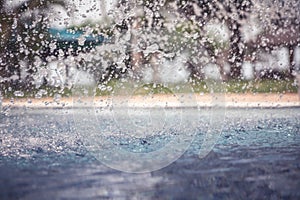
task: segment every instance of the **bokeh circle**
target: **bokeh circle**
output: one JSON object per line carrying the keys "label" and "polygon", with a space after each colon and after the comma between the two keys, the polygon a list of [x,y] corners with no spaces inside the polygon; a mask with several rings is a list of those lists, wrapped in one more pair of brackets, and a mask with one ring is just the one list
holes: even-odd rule
{"label": "bokeh circle", "polygon": [[[222,92],[215,89],[221,87],[221,83],[214,82],[210,87],[217,93],[209,94],[211,100],[204,105],[197,98],[200,96],[194,94],[193,89],[189,83],[184,83],[169,85],[158,84],[153,89],[153,85],[138,83],[127,79],[118,81],[111,90],[113,94],[104,96],[96,96],[99,85],[95,83],[88,85],[83,85],[75,82],[73,89],[73,108],[75,124],[78,133],[89,153],[104,164],[114,169],[127,172],[135,173],[148,172],[160,169],[167,166],[182,156],[192,143],[195,147],[200,157],[203,157],[211,151],[220,134],[224,117],[224,101]],[[207,123],[204,130],[199,130],[199,123]]]}
{"label": "bokeh circle", "polygon": [[[195,84],[193,80],[188,78],[174,82],[169,79],[155,78],[155,73],[168,64],[174,71],[178,65],[182,65],[181,70],[188,70],[186,65],[188,61],[185,55],[196,49],[191,40],[183,34],[178,36],[177,29],[164,28],[158,25],[143,27],[143,13],[149,8],[143,8],[142,2],[129,1],[128,4],[120,4],[119,8],[114,11],[116,23],[113,30],[114,35],[111,41],[95,49],[100,59],[98,66],[105,66],[112,73],[110,78],[113,78],[113,72],[127,70],[126,75],[106,81],[90,80],[88,85],[81,83],[81,77],[77,77],[72,89],[75,126],[79,135],[88,151],[97,159],[109,167],[122,171],[136,173],[147,172],[160,169],[172,163],[185,153],[190,146],[201,157],[207,155],[212,149],[220,134],[225,113],[223,85],[221,80],[207,78],[203,79],[207,92],[203,95],[195,90]],[[154,73],[151,81],[142,78],[147,67]],[[174,76],[164,71],[164,76]],[[120,26],[125,22],[127,26]],[[111,64],[115,67],[110,68]]]}

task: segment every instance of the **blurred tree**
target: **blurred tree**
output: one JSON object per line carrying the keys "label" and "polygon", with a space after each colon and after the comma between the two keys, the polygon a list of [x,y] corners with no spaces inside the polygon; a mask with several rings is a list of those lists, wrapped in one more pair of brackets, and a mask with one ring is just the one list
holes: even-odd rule
{"label": "blurred tree", "polygon": [[[268,52],[275,49],[284,47],[289,49],[289,57],[290,67],[287,74],[287,78],[293,78],[295,64],[294,60],[295,54],[295,49],[300,43],[300,0],[279,0],[261,1],[255,0],[254,11],[259,19],[262,31],[255,40],[248,42],[247,46],[251,52],[255,55],[257,55],[257,51],[263,50]],[[268,9],[261,9],[265,7],[268,7]],[[254,56],[255,59],[258,56]],[[267,18],[264,16],[268,16]]]}
{"label": "blurred tree", "polygon": [[[228,26],[230,33],[230,47],[229,52],[225,53],[231,66],[230,73],[231,78],[238,79],[241,77],[241,66],[246,56],[245,54],[249,49],[254,49],[256,51],[261,48],[273,50],[272,49],[280,47],[288,47],[290,54],[290,74],[292,74],[294,70],[294,51],[296,46],[299,45],[300,39],[300,27],[299,29],[300,14],[299,10],[300,6],[300,0],[267,0],[269,1],[254,0],[176,0],[179,12],[199,26],[200,28],[205,26],[210,21],[217,21],[225,24]],[[242,38],[241,29],[251,15],[259,18],[259,25],[263,29],[263,33],[259,35],[255,41],[248,43]],[[212,52],[211,56],[216,56],[213,51],[209,51]],[[209,49],[210,43],[205,46]]]}
{"label": "blurred tree", "polygon": [[[130,17],[122,20],[116,27],[120,32],[129,31],[130,33],[130,41],[127,47],[127,51],[129,59],[125,61],[132,76],[137,79],[141,78],[141,74],[144,66],[146,65],[150,65],[154,71],[154,77],[157,77],[158,69],[157,60],[157,56],[162,49],[160,47],[160,37],[162,32],[164,28],[163,25],[164,19],[162,15],[162,8],[166,5],[166,1],[144,0],[140,0],[126,1],[120,0],[118,6],[122,13]],[[146,53],[149,47],[153,46],[157,47],[150,52]]]}
{"label": "blurred tree", "polygon": [[27,63],[25,67],[27,72],[31,73],[35,72],[37,66],[33,63],[36,56],[40,56],[40,49],[43,47],[48,45],[47,36],[48,21],[47,12],[54,5],[65,6],[64,0],[29,0],[10,8],[5,0],[0,0],[0,11],[1,15],[0,22],[0,35],[1,33],[0,42],[0,75],[1,89],[5,90],[9,88],[13,90],[22,87],[26,87],[30,86],[30,83],[22,83],[21,76],[22,67],[19,61],[23,61]]}
{"label": "blurred tree", "polygon": [[[245,51],[244,47],[245,47],[244,41],[242,40],[241,27],[245,20],[250,15],[253,4],[251,0],[211,0],[213,1],[205,0],[177,0],[177,3],[179,12],[189,19],[195,24],[202,28],[210,21],[223,23],[227,25],[230,32],[230,47],[229,52],[225,55],[228,55],[228,61],[231,66],[230,73],[230,77],[234,79],[239,79],[241,76],[241,68],[244,56]],[[205,46],[209,49],[209,43]]]}

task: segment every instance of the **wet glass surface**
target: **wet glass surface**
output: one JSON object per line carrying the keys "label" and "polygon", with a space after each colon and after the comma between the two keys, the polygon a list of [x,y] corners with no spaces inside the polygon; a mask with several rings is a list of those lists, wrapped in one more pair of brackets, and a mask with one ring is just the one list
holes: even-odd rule
{"label": "wet glass surface", "polygon": [[300,46],[300,0],[294,0],[135,0],[0,0],[0,200],[5,199],[300,199]]}
{"label": "wet glass surface", "polygon": [[[199,159],[198,154],[199,146],[197,137],[201,137],[201,130],[205,130],[205,122],[197,127],[198,132],[195,140],[183,156],[169,166],[154,172],[135,174],[121,172],[107,167],[97,160],[87,151],[75,129],[71,110],[65,109],[20,109],[12,109],[7,112],[5,117],[1,116],[0,155],[0,199],[126,199],[242,199],[246,198],[255,199],[278,199],[285,198],[298,199],[300,195],[300,108],[276,109],[227,109],[224,128],[222,134],[214,148],[206,157]],[[138,143],[138,148],[146,148],[151,143],[158,143],[154,136],[146,141]]]}

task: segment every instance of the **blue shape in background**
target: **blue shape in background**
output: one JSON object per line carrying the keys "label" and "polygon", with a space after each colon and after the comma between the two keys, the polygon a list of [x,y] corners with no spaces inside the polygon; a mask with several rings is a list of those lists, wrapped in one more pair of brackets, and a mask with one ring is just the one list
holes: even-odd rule
{"label": "blue shape in background", "polygon": [[[56,42],[57,48],[57,49],[61,49],[67,51],[71,48],[74,51],[90,49],[96,46],[103,44],[105,41],[105,39],[103,35],[98,35],[94,36],[92,35],[82,36],[84,35],[84,31],[78,31],[63,29],[62,30],[58,29],[50,28],[48,31],[50,35],[50,40],[54,40]],[[83,36],[85,40],[83,45],[79,44],[79,39]]]}

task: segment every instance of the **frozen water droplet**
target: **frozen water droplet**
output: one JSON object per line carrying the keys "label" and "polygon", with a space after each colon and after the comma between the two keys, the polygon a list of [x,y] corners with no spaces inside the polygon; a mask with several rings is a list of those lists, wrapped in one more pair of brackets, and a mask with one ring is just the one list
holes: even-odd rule
{"label": "frozen water droplet", "polygon": [[19,42],[22,41],[22,38],[19,34],[17,37],[17,41]]}
{"label": "frozen water droplet", "polygon": [[83,46],[86,40],[86,38],[84,37],[79,37],[78,40],[78,44],[81,46]]}
{"label": "frozen water droplet", "polygon": [[24,92],[20,91],[15,91],[14,94],[16,97],[23,97],[24,96]]}
{"label": "frozen water droplet", "polygon": [[54,101],[58,103],[59,103],[60,100],[62,96],[59,94],[55,94],[54,97]]}

